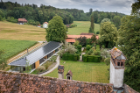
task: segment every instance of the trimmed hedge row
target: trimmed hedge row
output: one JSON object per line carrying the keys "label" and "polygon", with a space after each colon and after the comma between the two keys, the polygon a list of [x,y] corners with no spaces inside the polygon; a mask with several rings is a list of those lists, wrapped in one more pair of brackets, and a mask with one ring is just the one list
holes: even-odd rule
{"label": "trimmed hedge row", "polygon": [[68,60],[75,61],[79,60],[79,58],[80,58],[78,54],[70,54],[66,53],[62,55],[62,59],[64,60]]}
{"label": "trimmed hedge row", "polygon": [[83,62],[100,62],[101,58],[101,56],[89,55],[82,55],[82,58]]}

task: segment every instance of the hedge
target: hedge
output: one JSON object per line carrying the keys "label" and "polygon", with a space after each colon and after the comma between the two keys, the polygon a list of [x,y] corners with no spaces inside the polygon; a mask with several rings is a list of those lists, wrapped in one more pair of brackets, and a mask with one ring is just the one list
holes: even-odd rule
{"label": "hedge", "polygon": [[82,55],[82,58],[83,62],[100,62],[101,58],[101,56],[89,55]]}
{"label": "hedge", "polygon": [[75,61],[79,60],[80,56],[79,58],[79,54],[72,54],[66,53],[62,55],[62,59],[64,60],[68,60]]}

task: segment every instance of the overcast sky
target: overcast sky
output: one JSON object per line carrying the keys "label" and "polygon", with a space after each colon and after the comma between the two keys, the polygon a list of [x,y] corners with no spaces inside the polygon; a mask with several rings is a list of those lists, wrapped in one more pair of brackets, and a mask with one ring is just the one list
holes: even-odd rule
{"label": "overcast sky", "polygon": [[23,3],[24,4],[26,3],[33,4],[33,3],[39,6],[42,4],[46,5],[50,5],[55,7],[58,8],[71,8],[69,9],[74,8],[84,10],[84,12],[88,12],[91,7],[94,10],[104,11],[113,12],[118,12],[123,13],[129,15],[131,12],[131,7],[132,3],[136,2],[138,0],[3,0],[3,2],[9,1],[13,2],[17,2],[21,4]]}

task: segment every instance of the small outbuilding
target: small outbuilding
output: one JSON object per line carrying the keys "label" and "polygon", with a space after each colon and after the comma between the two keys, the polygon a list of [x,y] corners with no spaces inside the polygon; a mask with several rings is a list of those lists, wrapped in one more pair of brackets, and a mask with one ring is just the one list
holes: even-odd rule
{"label": "small outbuilding", "polygon": [[23,25],[23,24],[29,22],[24,18],[18,18],[18,24]]}
{"label": "small outbuilding", "polygon": [[72,73],[70,69],[67,74],[66,75],[66,76],[68,80],[72,80]]}
{"label": "small outbuilding", "polygon": [[43,28],[48,28],[48,22],[44,22],[43,24]]}

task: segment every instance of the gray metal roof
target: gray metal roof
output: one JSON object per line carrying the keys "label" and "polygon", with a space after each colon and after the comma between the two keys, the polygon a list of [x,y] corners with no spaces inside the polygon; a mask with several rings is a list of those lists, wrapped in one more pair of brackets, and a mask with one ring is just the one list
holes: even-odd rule
{"label": "gray metal roof", "polygon": [[48,54],[52,52],[56,49],[60,47],[62,44],[60,42],[50,41],[50,42],[37,50],[31,53],[23,58],[19,59],[8,64],[8,65],[15,66],[26,66],[26,62],[29,62],[29,65],[31,65],[42,58]]}

